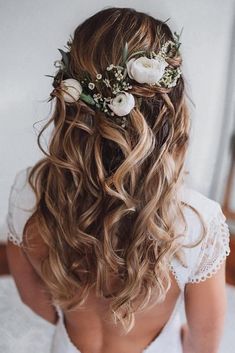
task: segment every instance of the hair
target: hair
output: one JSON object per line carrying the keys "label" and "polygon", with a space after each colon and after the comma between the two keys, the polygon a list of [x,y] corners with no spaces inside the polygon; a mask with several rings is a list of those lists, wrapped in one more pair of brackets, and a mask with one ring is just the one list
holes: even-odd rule
{"label": "hair", "polygon": [[[55,303],[65,310],[73,310],[82,306],[93,287],[97,296],[108,298],[115,322],[120,321],[127,333],[133,328],[135,321],[135,313],[149,306],[153,297],[153,305],[164,300],[171,284],[169,264],[174,255],[182,262],[182,246],[178,240],[185,234],[178,234],[176,230],[176,220],[187,228],[183,208],[187,206],[179,197],[178,191],[184,180],[184,162],[189,142],[190,118],[186,100],[184,77],[181,74],[175,87],[166,88],[133,82],[130,93],[141,98],[141,104],[134,107],[128,116],[129,124],[127,129],[123,129],[103,112],[92,108],[80,100],[68,105],[64,100],[59,86],[51,93],[55,100],[54,109],[50,118],[38,135],[37,142],[45,156],[32,167],[28,179],[37,197],[36,210],[32,216],[36,220],[42,241],[46,244],[48,252],[41,262],[42,275]],[[129,54],[141,50],[151,50],[157,52],[167,40],[173,40],[173,35],[167,23],[131,8],[108,7],[94,14],[79,25],[75,30],[70,53],[70,70],[74,76],[81,76],[87,71],[94,80],[97,73],[102,72],[110,64],[118,65],[121,60],[124,44],[128,42]],[[52,122],[54,126],[47,151],[43,149],[40,139],[44,131]],[[174,58],[167,59],[175,68],[181,66],[182,58],[180,54]],[[110,294],[111,278],[115,280],[116,290]]]}

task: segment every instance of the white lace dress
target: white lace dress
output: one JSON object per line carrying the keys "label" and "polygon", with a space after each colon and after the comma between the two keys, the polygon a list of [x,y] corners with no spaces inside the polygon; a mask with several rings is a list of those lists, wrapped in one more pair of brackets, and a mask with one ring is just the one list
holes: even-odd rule
{"label": "white lace dress", "polygon": [[[180,190],[180,199],[200,212],[207,226],[207,232],[205,237],[201,243],[195,247],[191,248],[184,248],[185,257],[187,268],[174,258],[169,265],[171,270],[175,277],[181,292],[170,318],[160,334],[146,348],[142,353],[182,353],[182,348],[180,338],[180,330],[181,322],[179,314],[179,309],[184,300],[184,288],[187,283],[190,283],[203,281],[215,274],[223,262],[230,251],[229,244],[229,229],[219,203],[205,196],[199,192],[185,185]],[[9,206],[6,221],[8,235],[8,239],[18,246],[21,246],[23,229],[27,220],[34,210],[35,196],[30,186],[27,182],[28,173],[31,167],[19,170],[12,185],[9,200]],[[72,343],[67,333],[63,320],[63,313],[58,306],[56,308],[59,314],[59,320],[54,330],[50,343],[50,353],[78,353],[80,352]],[[201,224],[197,216],[191,208],[185,207],[184,212],[188,227],[184,240],[184,244],[190,244],[200,239],[201,231]],[[5,347],[4,353],[14,353]],[[25,353],[29,353],[29,351],[21,350]],[[37,350],[37,353],[45,352]],[[51,329],[53,325],[47,326]],[[16,353],[20,353],[18,349]]]}

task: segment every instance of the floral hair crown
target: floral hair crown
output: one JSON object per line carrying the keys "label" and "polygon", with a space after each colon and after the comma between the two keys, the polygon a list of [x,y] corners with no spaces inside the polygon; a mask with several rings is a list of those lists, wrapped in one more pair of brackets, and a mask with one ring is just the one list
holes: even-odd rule
{"label": "floral hair crown", "polygon": [[[167,63],[166,58],[173,58],[178,55],[181,43],[179,41],[180,36],[174,31],[174,40],[169,40],[162,46],[157,54],[153,51],[137,51],[128,56],[128,44],[126,41],[123,51],[123,59],[121,65],[115,65],[111,64],[107,66],[105,72],[98,73],[95,80],[92,80],[88,72],[85,72],[84,79],[78,80],[70,73],[69,65],[70,53],[58,48],[63,58],[54,62],[55,67],[59,69],[56,76],[46,75],[54,78],[53,87],[60,87],[65,103],[72,103],[80,99],[90,105],[99,109],[110,116],[116,119],[117,123],[125,128],[127,121],[126,115],[135,107],[135,97],[127,91],[132,89],[132,83],[135,82],[148,84],[151,86],[158,86],[166,88],[174,87],[182,73],[179,67],[175,67]],[[102,85],[110,90],[110,95],[107,97],[102,94]],[[69,50],[71,47],[71,43],[69,40],[67,43]],[[54,96],[51,94],[50,100]]]}

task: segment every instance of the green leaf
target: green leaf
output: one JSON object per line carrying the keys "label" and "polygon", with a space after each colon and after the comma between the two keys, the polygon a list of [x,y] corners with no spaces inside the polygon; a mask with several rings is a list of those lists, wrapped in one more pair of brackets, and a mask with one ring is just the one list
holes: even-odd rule
{"label": "green leaf", "polygon": [[123,80],[126,78],[127,74],[127,70],[126,67],[123,73]]}
{"label": "green leaf", "polygon": [[47,101],[49,103],[53,98],[54,97],[49,97]]}
{"label": "green leaf", "polygon": [[59,52],[61,53],[63,62],[66,68],[68,68],[69,62],[68,56],[66,52],[61,49],[58,48]]}
{"label": "green leaf", "polygon": [[139,55],[140,54],[145,53],[145,51],[139,51],[132,53],[129,57],[129,61],[131,57],[135,55]]}
{"label": "green leaf", "polygon": [[118,69],[124,70],[124,67],[119,65],[114,66]]}
{"label": "green leaf", "polygon": [[80,99],[89,104],[90,104],[94,105],[95,103],[95,102],[91,95],[87,95],[82,92],[80,95]]}
{"label": "green leaf", "polygon": [[125,63],[127,59],[128,55],[128,44],[126,41],[125,44],[123,51],[123,63]]}
{"label": "green leaf", "polygon": [[175,46],[178,53],[181,44],[180,40],[183,30],[183,26],[179,34],[176,32],[174,32],[175,40],[174,38],[175,42]]}
{"label": "green leaf", "polygon": [[179,40],[182,34],[184,26],[183,28],[182,26],[182,28],[179,35]]}
{"label": "green leaf", "polygon": [[170,20],[170,17],[169,17],[164,21],[162,22],[165,23]]}

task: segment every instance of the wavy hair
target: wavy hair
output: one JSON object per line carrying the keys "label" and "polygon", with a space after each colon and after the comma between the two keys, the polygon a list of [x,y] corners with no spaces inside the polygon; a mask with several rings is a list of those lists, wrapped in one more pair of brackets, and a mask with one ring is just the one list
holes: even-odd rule
{"label": "wavy hair", "polygon": [[[48,250],[47,254],[41,261],[42,276],[52,295],[53,300],[65,310],[74,310],[83,305],[91,289],[95,290],[96,296],[108,298],[115,322],[120,321],[127,333],[131,330],[135,322],[135,313],[151,305],[151,298],[154,298],[153,305],[164,300],[171,283],[169,264],[174,255],[182,262],[182,248],[176,228],[176,220],[187,227],[182,208],[188,206],[178,197],[178,191],[184,180],[184,162],[189,140],[190,120],[186,99],[184,79],[182,74],[175,87],[166,88],[133,82],[130,92],[141,99],[141,104],[135,107],[128,116],[129,122],[128,128],[124,129],[101,111],[96,111],[80,100],[68,105],[64,100],[60,87],[55,87],[51,94],[55,103],[51,116],[38,135],[37,142],[45,157],[39,160],[32,168],[28,179],[37,197],[36,211],[32,217],[36,219],[41,237]],[[87,72],[95,79],[97,73],[102,72],[110,64],[118,65],[121,60],[124,43],[128,42],[129,54],[141,50],[151,50],[157,52],[167,40],[173,40],[173,35],[167,24],[149,15],[130,8],[108,7],[88,18],[75,29],[70,52],[70,70],[75,77]],[[54,124],[47,151],[43,149],[40,140],[44,131],[52,123]],[[175,67],[180,66],[182,59],[180,55],[167,61]]]}

